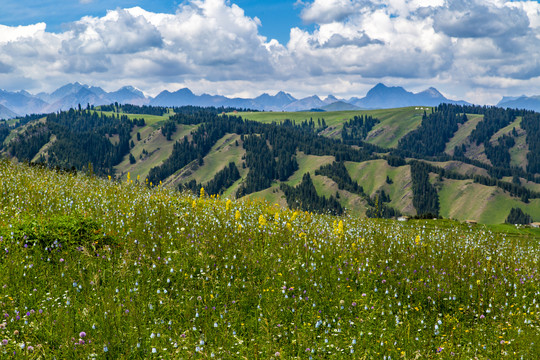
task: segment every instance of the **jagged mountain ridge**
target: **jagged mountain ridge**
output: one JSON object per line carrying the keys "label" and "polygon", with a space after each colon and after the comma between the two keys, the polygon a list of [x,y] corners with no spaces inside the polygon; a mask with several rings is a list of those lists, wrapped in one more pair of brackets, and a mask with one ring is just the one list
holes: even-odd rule
{"label": "jagged mountain ridge", "polygon": [[88,104],[97,106],[116,102],[124,104],[164,106],[183,106],[187,105],[243,108],[264,111],[302,111],[316,109],[328,111],[332,110],[379,109],[412,106],[435,106],[443,102],[457,104],[468,104],[467,102],[447,99],[436,89],[431,87],[424,91],[417,93],[410,92],[401,87],[389,87],[381,83],[372,88],[363,98],[353,97],[349,99],[340,99],[331,94],[323,99],[316,95],[298,99],[288,93],[281,91],[273,95],[266,93],[254,98],[230,98],[225,96],[205,94],[197,95],[187,88],[183,88],[173,92],[167,90],[163,91],[153,98],[147,96],[141,91],[131,86],[125,86],[113,92],[107,92],[101,88],[82,84],[75,82],[61,87],[51,93],[41,93],[33,95],[25,91],[14,92],[0,91],[0,103],[10,110],[13,114],[4,111],[2,117],[6,118],[34,113],[48,113],[78,107],[79,104],[84,107]]}

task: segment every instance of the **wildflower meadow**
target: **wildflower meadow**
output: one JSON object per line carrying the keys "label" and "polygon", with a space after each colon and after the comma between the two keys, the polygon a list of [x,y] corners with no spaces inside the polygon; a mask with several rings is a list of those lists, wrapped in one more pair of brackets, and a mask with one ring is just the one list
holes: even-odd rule
{"label": "wildflower meadow", "polygon": [[470,226],[448,221],[416,221],[405,223],[348,216],[336,217],[289,210],[270,203],[222,199],[201,194],[197,197],[159,186],[150,188],[136,178],[121,182],[82,174],[67,173],[1,161],[0,174],[0,358],[5,359],[273,359],[334,359],[345,358],[372,359],[536,359],[540,353],[539,238],[494,233],[481,226]]}

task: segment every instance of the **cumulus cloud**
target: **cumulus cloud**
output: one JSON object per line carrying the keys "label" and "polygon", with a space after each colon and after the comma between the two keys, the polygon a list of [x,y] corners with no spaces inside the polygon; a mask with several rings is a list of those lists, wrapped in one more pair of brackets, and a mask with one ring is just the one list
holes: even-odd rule
{"label": "cumulus cloud", "polygon": [[175,14],[152,13],[138,7],[112,10],[102,17],[85,17],[68,25],[67,30],[59,34],[46,32],[44,23],[25,27],[1,27],[0,54],[8,54],[1,69],[7,69],[8,64],[15,64],[16,71],[27,74],[44,82],[61,77],[94,78],[95,82],[111,80],[128,81],[145,76],[145,81],[180,82],[193,78],[219,81],[226,80],[252,80],[273,74],[285,48],[277,42],[268,42],[258,33],[259,19],[247,17],[242,9],[223,0],[193,0],[180,5]]}
{"label": "cumulus cloud", "polygon": [[309,3],[303,10],[301,14],[302,19],[307,23],[311,23],[324,24],[343,20],[360,8],[368,2],[351,0],[316,0],[312,3]]}
{"label": "cumulus cloud", "polygon": [[414,86],[443,86],[442,91],[476,95],[484,101],[488,85],[497,95],[506,91],[540,92],[540,88],[531,89],[540,74],[540,66],[536,56],[540,51],[540,5],[537,1],[469,0],[329,0],[298,1],[303,21],[313,25],[312,30],[292,28],[288,44],[267,39],[259,33],[260,20],[247,16],[241,8],[227,0],[186,0],[179,6],[174,14],[153,13],[139,7],[111,10],[103,17],[85,17],[68,25],[62,33],[49,33],[44,23],[27,26],[12,27],[0,25],[0,79],[7,84],[6,75],[32,83],[55,86],[76,80],[102,86],[113,83],[119,86],[130,84],[151,92],[166,88],[173,90],[188,85],[199,92],[258,95],[262,91],[287,90],[301,96],[322,91],[343,96],[358,95],[376,82],[385,81],[391,85]]}
{"label": "cumulus cloud", "polygon": [[[332,72],[338,75],[346,74],[359,76],[363,82],[383,78],[395,83],[409,80],[440,81],[455,89],[461,87],[463,93],[482,94],[481,99],[485,99],[485,91],[474,92],[469,88],[483,85],[482,79],[490,79],[489,85],[498,84],[498,90],[514,89],[517,83],[540,76],[540,67],[536,55],[540,50],[540,5],[534,1],[472,0],[375,0],[371,1],[355,0],[315,0],[305,4],[301,15],[305,22],[313,22],[319,25],[312,33],[297,28],[292,31],[289,46],[292,55],[305,62],[312,61],[313,65],[305,65],[305,69],[316,68],[323,72]],[[517,81],[509,82],[501,79],[513,79]],[[355,43],[352,39],[361,40]]]}
{"label": "cumulus cloud", "polygon": [[45,31],[46,27],[46,23],[39,23],[33,25],[25,26],[9,27],[11,26],[0,25],[0,32],[2,35],[0,38],[0,44],[3,44],[16,41],[27,38],[32,38],[42,36]]}
{"label": "cumulus cloud", "polygon": [[497,6],[488,2],[480,2],[473,0],[460,0],[450,2],[448,7],[439,8],[434,17],[434,30],[443,32],[449,36],[459,38],[471,38],[488,37],[497,38],[501,37],[510,38],[520,37],[526,34],[529,28],[529,19],[526,12],[516,7],[501,6]]}
{"label": "cumulus cloud", "polygon": [[109,11],[105,17],[101,18],[85,17],[79,21],[72,24],[68,34],[68,39],[62,42],[62,51],[66,54],[72,54],[77,53],[87,55],[112,54],[137,53],[155,47],[160,47],[162,43],[161,35],[157,28],[148,21],[142,15],[136,16],[126,10],[120,10],[113,11]]}

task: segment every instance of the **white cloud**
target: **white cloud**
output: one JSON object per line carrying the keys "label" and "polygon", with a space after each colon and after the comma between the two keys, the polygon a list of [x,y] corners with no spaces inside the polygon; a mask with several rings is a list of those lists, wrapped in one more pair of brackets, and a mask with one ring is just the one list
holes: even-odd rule
{"label": "white cloud", "polygon": [[66,31],[59,33],[47,33],[45,23],[18,27],[0,26],[0,81],[4,84],[35,84],[42,84],[31,90],[48,90],[68,82],[79,81],[111,89],[130,84],[154,94],[164,87],[173,90],[186,85],[198,92],[253,95],[266,91],[287,90],[298,96],[334,93],[341,96],[361,95],[374,83],[383,81],[391,85],[420,88],[440,85],[453,94],[471,94],[477,99],[487,99],[489,93],[501,94],[507,91],[522,93],[540,93],[540,85],[531,80],[540,77],[540,66],[536,56],[540,51],[540,4],[534,1],[469,0],[320,0],[297,2],[302,8],[301,17],[307,23],[315,24],[314,30],[292,28],[288,45],[267,39],[259,34],[260,19],[248,17],[241,8],[225,0],[190,0],[182,3],[174,14],[153,13],[138,7],[112,10],[102,17],[86,17],[68,25]]}
{"label": "white cloud", "polygon": [[17,41],[26,38],[31,38],[36,37],[41,35],[45,32],[46,26],[45,22],[27,26],[9,27],[11,26],[0,25],[0,34],[3,34],[0,38],[0,44]]}
{"label": "white cloud", "polygon": [[71,25],[71,29],[67,34],[69,38],[63,42],[63,50],[67,55],[76,53],[87,55],[111,54],[134,53],[143,51],[155,47],[160,47],[162,43],[161,35],[157,28],[149,22],[142,16],[132,15],[129,11],[123,10],[118,10],[114,11],[109,11],[105,17],[101,18],[85,17],[79,21]]}
{"label": "white cloud", "polygon": [[313,23],[322,24],[340,21],[344,19],[356,10],[359,5],[355,0],[316,0],[312,3],[307,5],[303,10],[301,15],[303,20],[307,23]]}

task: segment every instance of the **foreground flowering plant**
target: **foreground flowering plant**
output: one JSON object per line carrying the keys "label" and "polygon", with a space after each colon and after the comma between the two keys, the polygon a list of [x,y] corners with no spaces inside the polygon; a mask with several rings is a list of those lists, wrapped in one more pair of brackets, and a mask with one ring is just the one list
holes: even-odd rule
{"label": "foreground flowering plant", "polygon": [[[202,358],[310,358],[342,357],[361,354],[367,358],[529,358],[540,352],[539,279],[539,240],[529,237],[512,237],[445,221],[404,223],[303,213],[260,202],[222,200],[202,193],[195,197],[160,187],[150,188],[135,184],[58,172],[1,162],[0,173],[0,358],[20,357],[67,358],[188,358],[198,355]],[[46,237],[53,230],[55,239]]]}

